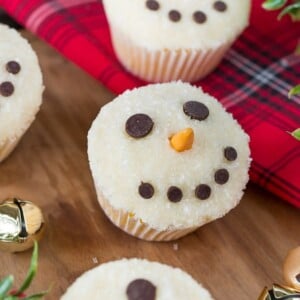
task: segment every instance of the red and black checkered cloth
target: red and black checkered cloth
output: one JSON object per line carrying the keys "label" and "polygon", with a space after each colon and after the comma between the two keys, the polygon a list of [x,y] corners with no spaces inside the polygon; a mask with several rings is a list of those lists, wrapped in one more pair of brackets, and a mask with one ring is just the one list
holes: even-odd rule
{"label": "red and black checkered cloth", "polygon": [[[277,14],[266,12],[261,9],[262,0],[253,0],[253,10],[251,18],[251,25],[244,33],[229,52],[218,69],[205,79],[197,83],[221,101],[224,105],[238,120],[251,137],[251,145],[253,161],[250,173],[251,180],[299,208],[300,206],[300,143],[287,134],[300,126],[300,97],[288,101],[287,94],[292,86],[300,83],[300,57],[292,54],[300,35],[300,23],[291,23],[288,18],[279,22],[275,19]],[[146,84],[126,72],[118,62],[113,52],[109,34],[107,21],[100,0],[0,0],[0,6],[14,18],[30,30],[38,35],[105,85],[115,93],[120,93],[127,89]]]}

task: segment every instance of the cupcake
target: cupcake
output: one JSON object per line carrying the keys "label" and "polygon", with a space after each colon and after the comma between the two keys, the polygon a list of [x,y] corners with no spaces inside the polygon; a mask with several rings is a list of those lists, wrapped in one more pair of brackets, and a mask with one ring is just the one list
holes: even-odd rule
{"label": "cupcake", "polygon": [[218,101],[198,88],[182,82],[155,84],[125,92],[103,107],[93,123],[88,135],[88,153],[90,165],[99,201],[104,211],[111,221],[127,233],[146,240],[174,240],[193,231],[202,225],[222,216],[238,204],[243,194],[243,190],[248,180],[249,157],[250,153],[248,144],[249,138],[230,114],[226,112]]}
{"label": "cupcake", "polygon": [[113,45],[118,59],[128,71],[146,81],[159,82],[166,82],[174,80],[180,80],[191,82],[201,79],[215,69],[235,40],[248,24],[251,0],[226,0],[222,1],[208,0],[171,0],[103,0],[104,7],[109,24]]}
{"label": "cupcake", "polygon": [[22,136],[34,120],[42,101],[43,84],[41,71],[38,63],[37,56],[27,41],[15,30],[0,24],[0,162],[6,158],[18,143]]}
{"label": "cupcake", "polygon": [[176,300],[191,299],[211,300],[213,299],[207,291],[189,275],[180,269],[172,267],[155,262],[150,262],[146,260],[136,259],[122,259],[122,260],[106,263],[99,266],[85,273],[73,283],[62,297],[61,300],[80,300],[84,299],[95,300],[103,299],[108,300]]}

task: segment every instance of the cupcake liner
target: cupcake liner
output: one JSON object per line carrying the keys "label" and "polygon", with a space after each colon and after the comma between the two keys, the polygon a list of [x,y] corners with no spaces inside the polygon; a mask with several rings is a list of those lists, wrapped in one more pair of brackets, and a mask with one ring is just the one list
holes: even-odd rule
{"label": "cupcake liner", "polygon": [[179,229],[175,228],[174,229],[164,230],[160,231],[151,227],[140,219],[136,218],[132,213],[119,209],[114,208],[105,198],[101,192],[97,191],[98,200],[103,210],[109,219],[118,227],[127,233],[140,239],[151,241],[169,241],[176,240],[196,230],[199,226],[192,227]]}
{"label": "cupcake liner", "polygon": [[0,162],[1,162],[8,157],[8,156],[15,148],[19,142],[21,138],[21,136],[17,138],[16,138],[13,140],[8,140],[1,145],[0,148]]}
{"label": "cupcake liner", "polygon": [[122,33],[117,29],[112,26],[111,31],[113,44],[117,57],[127,70],[137,76],[147,81],[156,82],[166,82],[178,80],[189,82],[194,82],[204,77],[214,70],[221,61],[225,54],[231,46],[232,42],[225,43],[216,48],[207,50],[195,49],[178,49],[174,50],[166,49],[153,51],[137,46],[128,39],[125,34]]}

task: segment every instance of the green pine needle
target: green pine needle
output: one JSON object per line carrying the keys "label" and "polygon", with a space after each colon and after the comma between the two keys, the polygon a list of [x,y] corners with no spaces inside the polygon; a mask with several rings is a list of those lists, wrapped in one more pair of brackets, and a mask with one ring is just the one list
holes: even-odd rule
{"label": "green pine needle", "polygon": [[41,299],[49,292],[48,290],[46,291],[35,294],[32,295],[22,299],[25,300],[36,300]]}
{"label": "green pine needle", "polygon": [[4,300],[6,295],[7,295],[8,291],[10,290],[12,286],[14,281],[14,277],[11,275],[8,276],[4,278],[4,279],[0,281],[0,300]]}
{"label": "green pine needle", "polygon": [[26,277],[23,283],[15,295],[17,296],[19,295],[27,289],[30,285],[32,281],[35,276],[37,271],[38,257],[38,245],[36,241],[34,243],[34,247],[32,255],[31,260],[30,266]]}
{"label": "green pine needle", "polygon": [[300,19],[300,2],[299,2],[292,4],[284,8],[278,16],[279,21],[283,16],[288,15],[295,21],[299,21]]}
{"label": "green pine needle", "polygon": [[294,0],[292,4],[286,4],[289,2],[286,0],[265,0],[262,5],[263,8],[267,10],[277,10],[282,9],[277,19],[281,19],[284,15],[289,15],[293,21],[300,21],[300,0]]}
{"label": "green pine needle", "polygon": [[[36,241],[35,241],[29,269],[27,273],[26,277],[21,286],[17,291],[18,292],[12,292],[11,290],[14,280],[14,278],[11,274],[0,281],[0,300],[18,300],[23,293],[30,285],[35,276],[37,271],[38,259],[38,245]],[[44,291],[39,293],[37,293],[21,299],[25,300],[36,300],[41,299],[50,291]]]}
{"label": "green pine needle", "polygon": [[288,132],[289,134],[297,140],[300,141],[300,128],[297,129],[292,132]]}
{"label": "green pine needle", "polygon": [[269,10],[276,10],[282,8],[287,2],[287,0],[267,0],[262,4],[264,5],[262,5],[264,9]]}
{"label": "green pine needle", "polygon": [[296,86],[291,89],[288,94],[289,99],[290,99],[294,96],[296,95],[300,95],[300,84]]}
{"label": "green pine needle", "polygon": [[295,50],[295,55],[300,55],[300,42],[298,42],[298,43]]}

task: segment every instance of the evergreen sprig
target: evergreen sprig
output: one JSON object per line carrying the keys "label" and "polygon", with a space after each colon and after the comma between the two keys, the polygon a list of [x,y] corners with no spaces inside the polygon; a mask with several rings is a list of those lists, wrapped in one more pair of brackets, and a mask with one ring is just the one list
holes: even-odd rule
{"label": "evergreen sprig", "polygon": [[47,291],[46,291],[28,296],[26,296],[23,294],[25,290],[29,287],[36,274],[37,270],[38,260],[38,245],[35,241],[33,251],[29,268],[26,277],[21,286],[18,290],[12,290],[12,286],[14,281],[14,279],[13,275],[9,275],[4,278],[0,281],[0,300],[16,300],[20,299],[27,300],[36,300],[41,299],[49,292]]}
{"label": "evergreen sprig", "polygon": [[283,16],[288,15],[295,21],[299,21],[300,19],[300,0],[295,0],[291,1],[285,0],[265,0],[263,4],[263,8],[267,10],[281,10],[281,11],[278,16],[278,19],[281,19]]}
{"label": "evergreen sprig", "polygon": [[[269,10],[281,10],[281,11],[278,16],[278,19],[282,19],[281,18],[286,15],[289,15],[293,21],[300,21],[300,0],[295,0],[291,1],[285,0],[265,0],[262,5],[264,9]],[[300,85],[298,85],[294,87],[288,92],[288,96],[290,100],[294,95],[300,95]],[[300,141],[300,128],[296,128],[293,132],[287,132],[293,137],[297,140]],[[296,55],[300,55],[300,44],[299,42],[295,52]]]}

